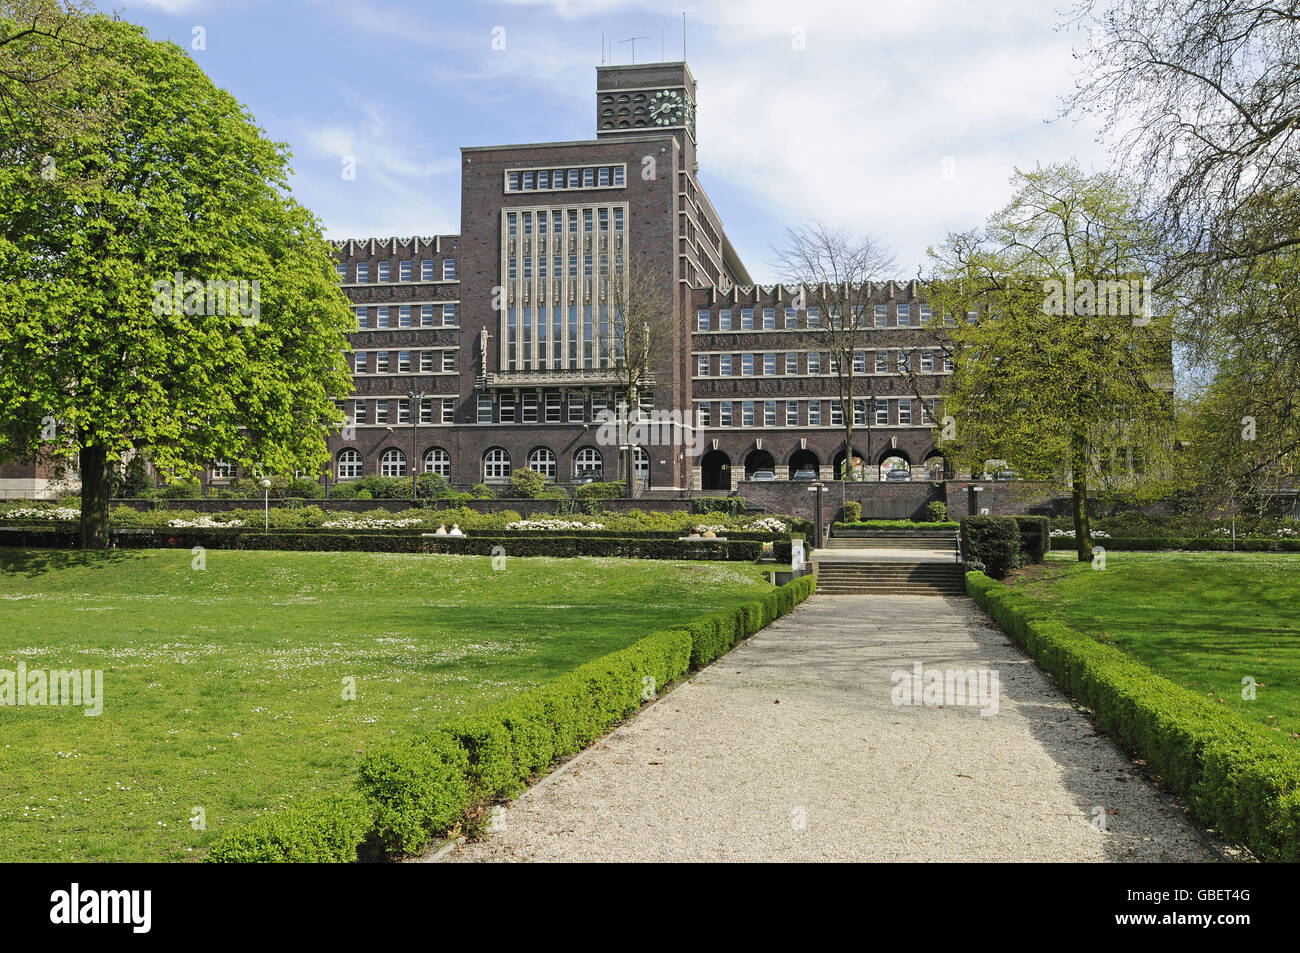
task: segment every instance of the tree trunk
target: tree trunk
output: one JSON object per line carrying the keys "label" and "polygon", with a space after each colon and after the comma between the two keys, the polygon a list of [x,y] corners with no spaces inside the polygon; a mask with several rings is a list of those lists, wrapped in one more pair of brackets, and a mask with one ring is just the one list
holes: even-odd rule
{"label": "tree trunk", "polygon": [[630,385],[628,407],[626,414],[627,441],[626,450],[626,480],[627,496],[630,500],[635,498],[634,486],[635,480],[635,448],[631,436],[639,398],[635,385]]}
{"label": "tree trunk", "polygon": [[110,489],[110,473],[107,463],[107,452],[104,446],[82,447],[79,454],[81,483],[80,545],[82,549],[107,549],[109,545],[109,529],[108,516]]}
{"label": "tree trunk", "polygon": [[1076,436],[1073,441],[1072,466],[1072,511],[1075,533],[1077,557],[1079,561],[1090,561],[1092,557],[1092,547],[1087,506],[1087,461],[1086,444],[1082,437]]}

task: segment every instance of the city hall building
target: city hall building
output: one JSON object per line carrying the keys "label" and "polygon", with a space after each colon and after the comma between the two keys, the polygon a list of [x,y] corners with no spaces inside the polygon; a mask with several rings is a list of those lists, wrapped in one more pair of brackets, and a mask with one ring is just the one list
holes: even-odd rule
{"label": "city hall building", "polygon": [[[796,308],[796,289],[754,284],[697,177],[696,83],[685,62],[597,68],[594,139],[461,149],[461,234],[429,237],[352,239],[334,242],[343,289],[355,308],[358,329],[351,334],[354,393],[340,405],[354,425],[330,440],[336,481],[370,475],[409,476],[411,466],[441,474],[454,484],[499,483],[526,466],[561,484],[583,470],[620,480],[625,454],[599,425],[624,396],[605,341],[616,319],[603,280],[633,258],[666,279],[679,334],[657,350],[652,387],[642,403],[692,424],[679,444],[635,442],[636,471],[642,485],[657,489],[732,489],[756,471],[774,471],[776,478],[836,478],[845,450],[837,381],[817,309]],[[941,349],[928,348],[930,314],[915,282],[875,286],[866,346],[854,361],[862,395],[855,402],[855,452],[867,479],[878,479],[882,462],[899,478],[922,479],[943,471],[924,395],[937,393],[946,367]]]}

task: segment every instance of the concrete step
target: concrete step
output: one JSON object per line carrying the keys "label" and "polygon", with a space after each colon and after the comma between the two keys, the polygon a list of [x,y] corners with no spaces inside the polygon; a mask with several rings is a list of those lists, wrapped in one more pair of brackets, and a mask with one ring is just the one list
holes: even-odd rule
{"label": "concrete step", "polygon": [[825,541],[825,549],[854,549],[858,550],[875,549],[919,549],[932,550],[955,549],[955,543],[953,537],[843,537],[835,536]]}

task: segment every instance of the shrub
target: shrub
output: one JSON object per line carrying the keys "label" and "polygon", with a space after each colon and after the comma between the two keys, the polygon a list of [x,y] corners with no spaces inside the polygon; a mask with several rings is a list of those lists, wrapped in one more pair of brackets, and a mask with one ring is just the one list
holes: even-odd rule
{"label": "shrub", "polygon": [[342,863],[356,861],[357,851],[371,825],[371,817],[364,801],[356,791],[347,791],[339,794],[317,796],[285,810],[264,816],[224,834],[211,845],[203,860],[216,863]]}
{"label": "shrub", "polygon": [[624,489],[623,484],[616,482],[598,482],[576,486],[573,490],[574,499],[583,500],[616,499],[621,497]]}
{"label": "shrub", "polygon": [[693,502],[693,509],[696,514],[709,514],[720,513],[732,517],[738,516],[743,513],[745,506],[745,501],[738,497],[727,497],[723,498],[711,497],[698,497]]}
{"label": "shrub", "polygon": [[1300,861],[1300,753],[1192,691],[1170,682],[1115,647],[1100,642],[1057,621],[1053,610],[974,571],[966,575],[967,592],[1067,693],[1093,712],[1098,728],[1112,736],[1159,775],[1166,787],[1184,795],[1195,817],[1255,852],[1262,860]]}
{"label": "shrub", "polygon": [[444,497],[449,491],[449,485],[444,477],[439,474],[431,472],[425,472],[418,475],[416,482],[418,497],[422,499],[432,499]]}
{"label": "shrub", "polygon": [[945,501],[932,500],[926,506],[926,517],[928,522],[944,522],[948,520],[948,507]]}
{"label": "shrub", "polygon": [[1014,516],[1020,532],[1022,549],[1025,557],[1031,563],[1043,563],[1046,552],[1050,549],[1050,520],[1043,516]]}
{"label": "shrub", "polygon": [[435,837],[443,835],[461,819],[470,801],[469,761],[466,751],[450,737],[436,733],[415,741],[390,742],[371,751],[361,761],[359,778],[361,790],[370,803],[374,817],[374,831],[378,844],[389,853],[410,854],[426,848]]}
{"label": "shrub", "polygon": [[471,486],[470,494],[472,499],[493,499],[497,495],[492,488],[483,483],[477,483]]}
{"label": "shrub", "polygon": [[324,498],[324,489],[321,483],[308,479],[299,479],[292,482],[285,490],[284,495],[286,499],[313,499]]}
{"label": "shrub", "polygon": [[1010,572],[1022,564],[1022,548],[1020,530],[1015,518],[1003,516],[971,516],[961,520],[960,526],[964,558],[981,561],[987,568],[989,575],[996,579],[1002,579]]}
{"label": "shrub", "polygon": [[859,501],[848,500],[843,503],[843,522],[856,522],[861,520],[862,506]]}
{"label": "shrub", "polygon": [[198,479],[190,478],[173,483],[169,483],[159,490],[159,496],[164,499],[197,499],[202,497],[202,487]]}

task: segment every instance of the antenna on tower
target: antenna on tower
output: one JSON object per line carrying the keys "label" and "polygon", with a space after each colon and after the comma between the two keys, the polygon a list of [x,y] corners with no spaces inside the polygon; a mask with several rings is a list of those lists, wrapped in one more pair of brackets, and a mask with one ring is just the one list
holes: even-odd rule
{"label": "antenna on tower", "polygon": [[601,64],[602,66],[606,65],[606,61],[605,52],[606,49],[605,44],[605,34],[602,33],[601,36]]}
{"label": "antenna on tower", "polygon": [[682,21],[683,25],[682,30],[682,55],[683,63],[686,59],[686,12],[683,10],[682,17]]}
{"label": "antenna on tower", "polygon": [[645,39],[652,38],[648,35],[644,36],[638,36],[618,41],[621,43],[631,43],[631,61],[634,66],[635,62],[635,42],[639,39]]}

